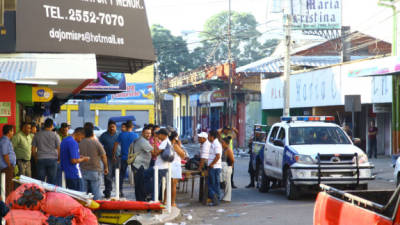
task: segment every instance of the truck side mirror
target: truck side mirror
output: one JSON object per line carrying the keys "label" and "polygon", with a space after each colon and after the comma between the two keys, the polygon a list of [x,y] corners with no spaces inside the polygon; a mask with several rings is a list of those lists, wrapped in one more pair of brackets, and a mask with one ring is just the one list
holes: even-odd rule
{"label": "truck side mirror", "polygon": [[282,140],[277,139],[273,141],[273,143],[275,146],[284,147],[284,144]]}

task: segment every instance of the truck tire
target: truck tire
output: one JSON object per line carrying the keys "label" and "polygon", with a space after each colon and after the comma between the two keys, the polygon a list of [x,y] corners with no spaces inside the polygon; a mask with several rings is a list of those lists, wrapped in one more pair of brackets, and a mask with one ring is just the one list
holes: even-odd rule
{"label": "truck tire", "polygon": [[297,200],[299,196],[299,190],[297,186],[291,181],[292,175],[290,169],[287,169],[285,175],[286,173],[285,180],[285,194],[288,200]]}
{"label": "truck tire", "polygon": [[270,187],[270,180],[265,174],[263,168],[263,166],[259,166],[259,169],[257,173],[257,187],[259,191],[259,192],[263,193],[267,193],[269,191]]}

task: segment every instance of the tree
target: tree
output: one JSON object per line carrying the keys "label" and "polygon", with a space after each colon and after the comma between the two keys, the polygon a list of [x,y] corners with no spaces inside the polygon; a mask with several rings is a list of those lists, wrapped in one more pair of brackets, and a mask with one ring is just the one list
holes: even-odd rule
{"label": "tree", "polygon": [[[257,39],[262,35],[257,29],[257,22],[254,16],[249,13],[241,13],[232,11],[231,16],[231,36],[232,42],[231,46],[232,58],[236,61],[238,66],[241,66],[266,56],[262,53],[262,46]],[[212,54],[214,59],[218,62],[228,61],[228,31],[229,11],[224,11],[213,16],[207,20],[204,26],[204,32],[201,33],[201,37],[204,39],[203,44],[206,49],[212,49],[208,51]],[[213,53],[212,50],[215,50]]]}
{"label": "tree", "polygon": [[186,41],[181,37],[172,35],[169,30],[160,25],[153,25],[151,28],[151,32],[153,43],[157,56],[157,60],[159,64],[158,68],[162,79],[169,76],[177,75],[181,72],[187,71],[190,67],[191,63],[190,55],[188,50]]}

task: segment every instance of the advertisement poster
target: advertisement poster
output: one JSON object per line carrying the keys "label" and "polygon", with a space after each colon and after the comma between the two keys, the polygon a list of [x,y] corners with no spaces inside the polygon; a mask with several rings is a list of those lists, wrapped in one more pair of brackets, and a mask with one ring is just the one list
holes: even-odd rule
{"label": "advertisement poster", "polygon": [[115,92],[126,91],[127,88],[126,83],[125,74],[123,73],[101,72],[98,73],[98,78],[90,84],[83,89],[83,91],[91,91],[102,92],[106,91]]}
{"label": "advertisement poster", "polygon": [[122,93],[114,94],[109,96],[109,100],[154,100],[154,84],[152,83],[131,83],[127,84],[127,91]]}

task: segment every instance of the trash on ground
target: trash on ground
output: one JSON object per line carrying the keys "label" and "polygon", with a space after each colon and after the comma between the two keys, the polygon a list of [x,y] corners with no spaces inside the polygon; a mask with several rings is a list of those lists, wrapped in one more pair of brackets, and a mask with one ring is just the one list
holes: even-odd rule
{"label": "trash on ground", "polygon": [[224,209],[219,209],[218,208],[217,213],[223,213],[227,211]]}

